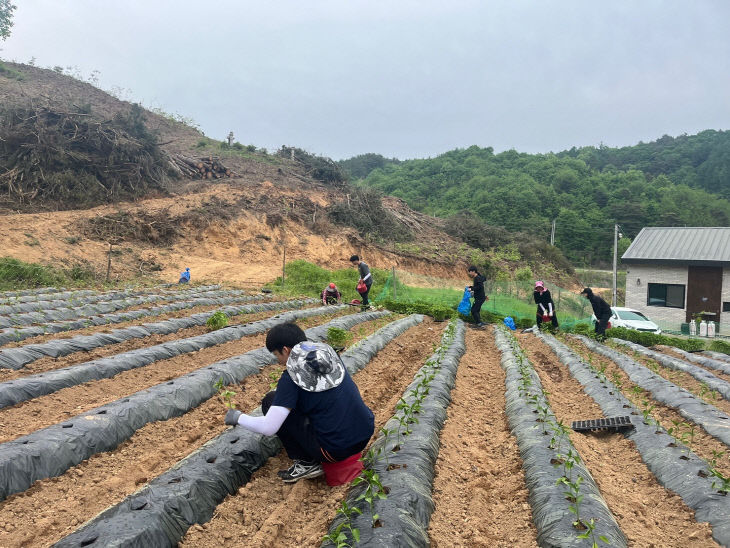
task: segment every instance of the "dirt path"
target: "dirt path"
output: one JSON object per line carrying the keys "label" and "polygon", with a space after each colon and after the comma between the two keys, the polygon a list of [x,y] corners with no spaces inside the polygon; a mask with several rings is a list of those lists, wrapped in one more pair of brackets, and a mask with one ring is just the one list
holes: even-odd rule
{"label": "dirt path", "polygon": [[[291,461],[283,453],[268,461],[236,495],[228,497],[217,509],[211,522],[191,527],[180,546],[201,547],[216,547],[227,544],[250,547],[264,547],[319,546],[338,505],[345,495],[348,486],[328,487],[323,478],[286,485],[276,475],[277,470],[288,467]],[[376,431],[393,415],[397,401],[417,371],[432,352],[432,344],[439,342],[444,324],[435,324],[428,319],[423,324],[412,328],[389,344],[355,378],[364,400],[374,412],[376,419]]]}
{"label": "dirt path", "polygon": [[[112,378],[89,382],[71,387],[0,410],[0,444],[66,419],[162,382],[167,381],[220,360],[241,354],[263,346],[265,342],[265,334],[259,334],[167,359],[154,362],[146,366],[121,373]],[[351,313],[350,309],[337,313],[302,319],[296,322],[304,329],[325,323],[336,317]],[[269,312],[268,317],[273,316],[275,312]]]}
{"label": "dirt path", "polygon": [[[659,423],[666,431],[678,424],[681,429],[686,431],[690,427],[680,426],[688,424],[676,409],[664,405],[652,398],[648,392],[638,389],[634,391],[635,385],[624,371],[611,360],[591,351],[578,341],[568,338],[565,342],[577,353],[587,359],[591,360],[595,367],[605,367],[605,374],[616,386],[620,386],[621,391],[634,405],[638,410],[650,410],[652,419]],[[727,453],[728,449],[726,445],[709,434],[700,425],[695,425],[694,438],[691,449],[699,456],[707,461],[713,459],[713,451]],[[717,461],[717,469],[726,475],[730,475],[730,460],[723,459]]]}
{"label": "dirt path", "polygon": [[[648,470],[634,444],[619,433],[604,433],[583,435],[571,432],[570,438],[599,487],[602,495],[632,546],[667,546],[700,547],[717,546],[711,535],[711,529],[708,523],[697,523],[694,518],[694,511],[685,505],[679,496],[659,485],[652,473]],[[567,424],[582,418],[599,418],[604,416],[602,410],[592,398],[583,392],[582,387],[546,345],[531,335],[521,335],[519,341],[539,375],[544,388],[549,394],[550,405],[557,418]]]}
{"label": "dirt path", "polygon": [[[59,369],[141,348],[157,345],[167,342],[200,335],[208,332],[208,328],[204,325],[180,330],[166,335],[153,334],[147,337],[131,339],[115,344],[104,346],[87,351],[79,351],[60,358],[45,357],[35,361],[20,370],[0,369],[0,383],[22,377]],[[264,311],[252,314],[245,314],[234,316],[229,319],[229,325],[249,323],[255,321],[268,318],[277,313],[285,312],[287,310],[277,310],[275,311]],[[112,331],[107,328],[107,332]]]}
{"label": "dirt path", "polygon": [[701,364],[690,361],[680,354],[672,351],[671,347],[663,346],[658,346],[656,347],[652,347],[652,350],[660,351],[661,353],[673,358],[678,359],[691,364],[708,372],[720,379],[730,383],[730,375],[726,374],[719,370],[704,366]]}
{"label": "dirt path", "polygon": [[[117,503],[228,428],[223,424],[224,406],[218,398],[212,398],[183,416],[149,424],[139,430],[127,441],[112,451],[95,455],[56,478],[38,481],[27,491],[12,496],[0,503],[0,546],[49,546],[107,507]],[[268,366],[258,375],[247,377],[240,385],[232,387],[236,394],[234,401],[240,409],[252,409],[258,406],[263,395],[271,389],[270,383],[282,373],[278,366]],[[329,321],[325,316],[297,322],[304,328]],[[364,333],[377,329],[383,319],[361,324]],[[258,335],[256,348],[263,343]]]}
{"label": "dirt path", "polygon": [[501,367],[492,331],[479,331],[469,329],[466,336],[467,350],[460,363],[446,422],[440,438],[441,446],[436,467],[433,495],[435,510],[431,517],[429,535],[433,548],[537,546],[535,528],[533,524],[518,446],[509,429],[505,412],[505,374]]}

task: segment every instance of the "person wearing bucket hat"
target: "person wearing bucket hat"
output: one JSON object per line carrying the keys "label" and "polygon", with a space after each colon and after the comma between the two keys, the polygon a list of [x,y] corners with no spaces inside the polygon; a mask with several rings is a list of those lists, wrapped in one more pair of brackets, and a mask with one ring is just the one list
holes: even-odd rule
{"label": "person wearing bucket hat", "polygon": [[300,479],[320,477],[323,473],[322,463],[335,463],[344,461],[363,451],[374,432],[374,415],[364,402],[357,387],[334,349],[323,343],[308,341],[304,332],[295,323],[278,324],[267,333],[266,347],[286,369],[281,375],[275,391],[269,392],[262,401],[263,416],[251,416],[234,409],[229,410],[225,417],[225,424],[240,426],[265,435],[277,435],[294,463],[288,469],[279,471],[278,475],[287,483],[294,483]]}
{"label": "person wearing bucket hat", "polygon": [[534,300],[537,305],[536,318],[538,329],[544,321],[551,321],[552,325],[556,330],[559,326],[555,311],[555,306],[549,290],[545,286],[544,282],[540,281],[536,281],[534,291]]}
{"label": "person wearing bucket hat", "polygon": [[341,297],[341,294],[337,287],[335,283],[331,283],[321,292],[321,298],[324,305],[333,305],[338,304]]}

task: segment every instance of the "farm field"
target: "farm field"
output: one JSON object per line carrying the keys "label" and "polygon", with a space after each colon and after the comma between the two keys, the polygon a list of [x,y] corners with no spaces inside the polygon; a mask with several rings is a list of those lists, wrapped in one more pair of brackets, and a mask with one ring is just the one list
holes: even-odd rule
{"label": "farm field", "polygon": [[[341,306],[323,307],[313,300],[238,292],[221,288],[155,288],[137,296],[108,314],[140,313],[139,318],[45,333],[0,345],[0,546],[315,546],[326,545],[471,547],[478,546],[721,546],[730,544],[730,461],[726,447],[730,441],[730,356],[688,354],[670,347],[647,349],[611,339],[602,344],[581,336],[509,331],[498,324],[475,330],[460,320],[437,322],[427,316]],[[296,321],[312,339],[326,340],[331,326],[346,331],[341,357],[375,416],[376,433],[365,455],[366,472],[352,485],[328,487],[323,477],[284,485],[275,473],[290,464],[277,439],[223,425],[226,407],[214,383],[222,381],[237,408],[252,412],[284,371],[263,347],[266,331],[280,321]],[[16,330],[56,323],[55,311],[121,301],[117,295],[75,294],[75,307],[59,307],[50,287],[45,294],[0,295],[8,317],[20,303],[53,303],[33,309],[46,320],[12,324]],[[629,415],[634,428],[621,431],[574,432],[571,421]],[[229,325],[210,332],[206,324],[217,310],[227,311]],[[169,302],[190,307],[164,311],[154,308]]]}

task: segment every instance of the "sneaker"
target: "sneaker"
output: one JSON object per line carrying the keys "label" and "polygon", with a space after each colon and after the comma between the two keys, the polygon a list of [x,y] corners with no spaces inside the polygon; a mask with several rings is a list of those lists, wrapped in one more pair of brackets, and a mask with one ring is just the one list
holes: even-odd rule
{"label": "sneaker", "polygon": [[294,483],[301,479],[308,478],[310,479],[322,476],[324,472],[320,463],[315,463],[300,461],[296,461],[290,468],[285,471],[280,471],[278,475],[282,478],[285,483]]}

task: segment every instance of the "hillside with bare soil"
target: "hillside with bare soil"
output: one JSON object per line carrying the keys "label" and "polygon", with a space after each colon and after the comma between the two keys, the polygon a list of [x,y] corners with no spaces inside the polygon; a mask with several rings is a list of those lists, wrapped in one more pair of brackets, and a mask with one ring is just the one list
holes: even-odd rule
{"label": "hillside with bare soil", "polygon": [[[357,252],[378,268],[396,267],[416,273],[461,280],[465,267],[476,259],[487,261],[486,255],[445,233],[443,220],[412,211],[403,201],[350,185],[336,163],[293,147],[283,147],[274,154],[249,146],[212,140],[188,125],[116,98],[90,84],[56,71],[6,62],[17,77],[0,76],[0,226],[5,237],[0,242],[0,255],[28,261],[71,266],[80,265],[103,276],[111,256],[111,279],[124,280],[150,274],[174,282],[180,269],[190,265],[198,280],[226,281],[237,284],[261,285],[280,274],[283,260],[303,259],[331,269],[347,267],[349,255]],[[545,271],[555,274],[556,269],[543,260]],[[514,270],[514,265],[496,264],[497,269]],[[536,261],[532,271],[541,273],[541,264]]]}

